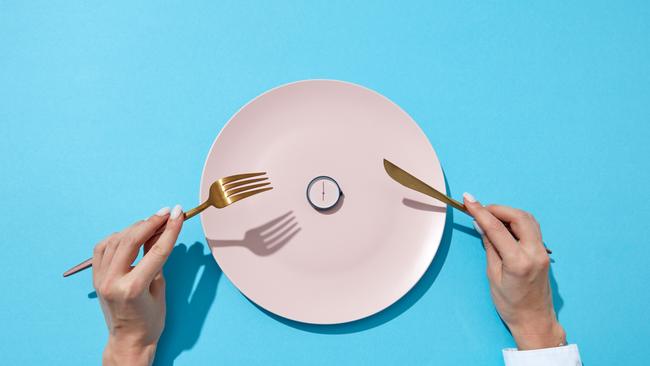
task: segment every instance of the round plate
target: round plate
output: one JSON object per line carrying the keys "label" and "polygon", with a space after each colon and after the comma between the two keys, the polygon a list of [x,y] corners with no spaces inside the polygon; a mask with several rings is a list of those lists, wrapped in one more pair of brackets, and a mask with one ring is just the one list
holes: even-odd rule
{"label": "round plate", "polygon": [[[212,253],[224,273],[245,296],[268,311],[292,320],[316,324],[344,323],[369,316],[386,308],[407,293],[417,282],[431,263],[440,242],[445,222],[445,205],[395,183],[384,171],[382,158],[386,158],[444,193],[444,178],[437,156],[424,134],[408,114],[382,95],[358,85],[334,80],[307,80],[280,86],[257,97],[235,114],[219,134],[208,155],[201,180],[200,197],[205,201],[211,183],[219,178],[233,174],[262,171],[267,173],[274,189],[243,200],[223,209],[208,208],[201,215],[202,225]],[[335,207],[327,211],[315,211],[306,198],[305,191],[310,181],[317,176],[329,176],[337,181],[344,195]]]}

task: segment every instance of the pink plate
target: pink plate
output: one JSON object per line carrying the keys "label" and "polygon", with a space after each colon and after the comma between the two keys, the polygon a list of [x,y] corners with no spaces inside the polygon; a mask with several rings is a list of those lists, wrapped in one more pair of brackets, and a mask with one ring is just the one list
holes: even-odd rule
{"label": "pink plate", "polygon": [[[266,171],[274,189],[236,203],[224,209],[208,209],[201,214],[203,228],[214,257],[225,274],[246,297],[271,312],[286,318],[306,323],[329,324],[349,322],[375,314],[397,301],[414,286],[429,266],[439,245],[445,222],[445,205],[395,183],[383,170],[384,157],[445,193],[444,177],[437,157],[427,138],[410,116],[388,99],[373,91],[355,84],[331,80],[307,80],[280,86],[257,97],[234,115],[219,134],[208,155],[201,180],[200,199],[207,199],[210,184],[218,178],[237,173]],[[329,176],[338,183],[343,195],[336,205],[327,211],[316,210],[307,199],[307,186],[317,176]],[[413,200],[440,206],[439,210],[418,210]]]}

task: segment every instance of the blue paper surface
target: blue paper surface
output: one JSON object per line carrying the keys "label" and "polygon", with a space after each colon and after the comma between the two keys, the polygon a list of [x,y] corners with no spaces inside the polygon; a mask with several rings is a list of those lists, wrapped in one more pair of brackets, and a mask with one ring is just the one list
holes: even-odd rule
{"label": "blue paper surface", "polygon": [[[61,272],[91,254],[92,245],[103,237],[170,204],[195,205],[204,158],[219,130],[237,109],[263,91],[286,82],[314,78],[342,79],[370,87],[396,102],[419,123],[439,155],[453,197],[467,190],[486,203],[494,202],[518,206],[533,212],[541,223],[545,240],[554,251],[552,267],[560,319],[571,342],[577,342],[586,365],[641,364],[650,363],[649,264],[650,50],[650,1],[503,2],[499,1],[392,2],[361,1],[293,2],[193,1],[1,1],[0,8],[0,195],[4,212],[0,221],[0,363],[7,365],[98,365],[107,335],[97,299],[92,296],[91,271],[63,280]],[[501,349],[514,344],[492,306],[486,278],[484,253],[467,217],[456,212],[432,267],[415,289],[389,310],[354,324],[322,328],[287,322],[265,313],[242,296],[210,259],[198,220],[187,222],[167,270],[170,293],[168,329],[163,336],[156,364],[379,365],[500,365]]]}

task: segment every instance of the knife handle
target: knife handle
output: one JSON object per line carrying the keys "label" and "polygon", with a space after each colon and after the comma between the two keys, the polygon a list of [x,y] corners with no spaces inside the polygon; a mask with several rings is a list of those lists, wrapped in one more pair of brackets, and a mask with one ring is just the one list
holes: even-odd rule
{"label": "knife handle", "polygon": [[445,203],[446,203],[463,212],[471,216],[468,211],[464,204],[452,198],[445,195],[446,198]]}

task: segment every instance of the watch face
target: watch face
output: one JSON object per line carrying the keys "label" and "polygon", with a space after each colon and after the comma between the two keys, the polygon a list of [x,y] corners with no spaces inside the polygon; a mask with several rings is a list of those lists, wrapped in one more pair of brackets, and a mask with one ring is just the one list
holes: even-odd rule
{"label": "watch face", "polygon": [[309,202],[315,209],[324,211],[333,208],[340,200],[342,193],[339,185],[333,178],[326,176],[320,176],[315,178],[308,184],[307,191],[307,199]]}

